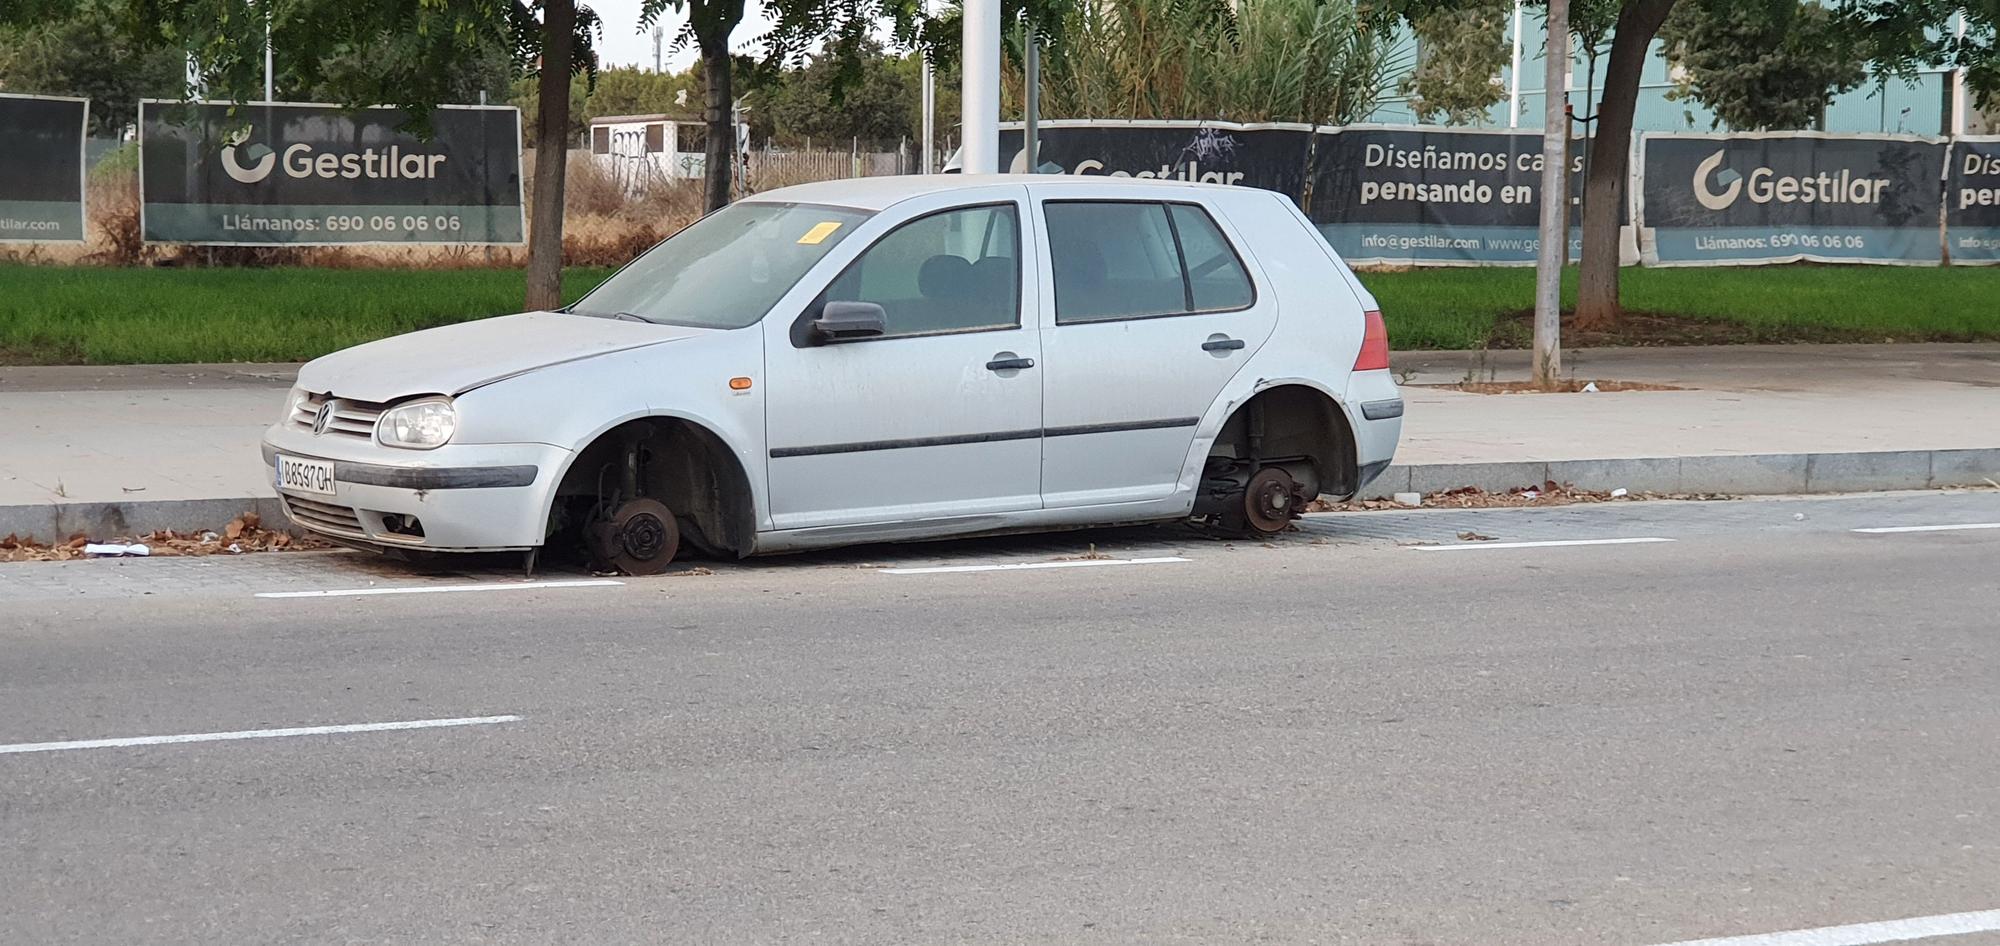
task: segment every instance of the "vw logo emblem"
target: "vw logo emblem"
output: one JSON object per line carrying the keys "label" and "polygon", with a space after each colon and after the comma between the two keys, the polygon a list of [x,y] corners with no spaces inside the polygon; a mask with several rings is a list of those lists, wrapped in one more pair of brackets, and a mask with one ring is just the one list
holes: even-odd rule
{"label": "vw logo emblem", "polygon": [[331,422],[335,407],[334,402],[330,399],[320,406],[314,417],[312,425],[312,432],[316,435],[324,434]]}

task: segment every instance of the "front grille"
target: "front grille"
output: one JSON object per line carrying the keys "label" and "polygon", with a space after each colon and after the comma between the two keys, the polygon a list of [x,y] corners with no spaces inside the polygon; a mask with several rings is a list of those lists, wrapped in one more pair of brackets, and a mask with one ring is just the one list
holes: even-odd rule
{"label": "front grille", "polygon": [[[372,439],[376,422],[387,406],[380,403],[333,397],[333,410],[324,434],[328,436],[342,436],[363,439]],[[312,431],[318,412],[330,398],[330,394],[302,392],[294,401],[289,421],[293,428]]]}
{"label": "front grille", "polygon": [[282,499],[288,514],[294,522],[310,529],[364,537],[365,531],[353,508],[336,504],[306,499],[290,495],[282,495]]}

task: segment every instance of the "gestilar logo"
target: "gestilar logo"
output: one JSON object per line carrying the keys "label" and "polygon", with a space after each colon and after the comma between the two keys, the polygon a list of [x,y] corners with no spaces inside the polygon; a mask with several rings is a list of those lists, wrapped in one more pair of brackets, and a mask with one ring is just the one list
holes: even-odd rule
{"label": "gestilar logo", "polygon": [[245,128],[230,137],[220,153],[224,170],[235,181],[246,184],[254,184],[267,178],[276,164],[276,154],[262,144],[251,145],[244,150],[260,152],[249,167],[245,167],[238,159],[238,150],[249,135],[249,129]]}
{"label": "gestilar logo", "polygon": [[[292,144],[279,153],[260,143],[245,145],[251,129],[245,128],[229,136],[220,152],[222,167],[231,179],[244,184],[256,184],[268,178],[275,169],[281,168],[286,176],[297,179],[317,177],[323,179],[434,179],[447,155],[406,152],[394,144],[381,152],[369,147],[358,152],[315,152],[314,146],[306,143]],[[251,161],[246,167],[244,157]]]}
{"label": "gestilar logo", "polygon": [[[1881,202],[1885,188],[1892,182],[1888,179],[1859,176],[1845,168],[1836,175],[1823,172],[1813,176],[1797,177],[1780,175],[1771,167],[1757,166],[1746,177],[1723,165],[1727,152],[1719,149],[1696,166],[1692,182],[1694,196],[1700,205],[1709,211],[1723,211],[1744,195],[1754,203],[1802,203],[1875,204]],[[1711,185],[1711,178],[1721,187],[1720,192]]]}

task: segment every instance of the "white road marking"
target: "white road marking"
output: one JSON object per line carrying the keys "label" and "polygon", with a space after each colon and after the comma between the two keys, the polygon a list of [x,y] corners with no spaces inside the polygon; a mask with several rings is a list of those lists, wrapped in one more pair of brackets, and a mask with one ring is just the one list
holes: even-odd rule
{"label": "white road marking", "polygon": [[83,749],[112,748],[317,735],[407,730],[484,725],[521,721],[523,717],[516,715],[493,716],[405,721],[221,732],[0,745],[0,754],[27,753]]}
{"label": "white road marking", "polygon": [[1421,551],[1452,551],[1486,549],[1508,549],[1663,543],[1676,541],[1670,538],[1656,537],[1624,538],[1514,542],[1495,542],[1471,541],[1453,544],[1433,545],[1415,545],[1407,547]]}
{"label": "white road marking", "polygon": [[1089,559],[1047,562],[924,567],[879,569],[881,574],[902,575],[942,574],[1110,566],[1149,565],[1155,564],[1183,563],[1191,560],[1181,557],[1157,557],[1130,559]]}
{"label": "white road marking", "polygon": [[461,585],[442,585],[330,590],[267,592],[255,593],[257,598],[298,598],[472,592],[615,586],[620,586],[624,582],[608,579],[560,580],[528,582],[497,582]]}
{"label": "white road marking", "polygon": [[2000,529],[2000,522],[1978,523],[1889,527],[1859,528],[1851,531],[1858,533],[1875,534],[1932,532],[1966,530]]}
{"label": "white road marking", "polygon": [[1896,920],[1730,937],[1683,941],[1662,946],[1863,946],[2000,930],[2000,910],[1983,911],[1918,917]]}

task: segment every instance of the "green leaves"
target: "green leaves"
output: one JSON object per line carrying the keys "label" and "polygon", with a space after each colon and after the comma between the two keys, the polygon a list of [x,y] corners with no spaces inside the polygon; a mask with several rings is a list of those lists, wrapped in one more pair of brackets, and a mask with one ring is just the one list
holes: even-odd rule
{"label": "green leaves", "polygon": [[1462,125],[1482,121],[1490,107],[1506,99],[1506,89],[1496,80],[1509,59],[1512,0],[1479,0],[1454,7],[1424,12],[1411,23],[1420,50],[1416,66],[1399,86],[1420,121]]}
{"label": "green leaves", "polygon": [[[541,51],[540,0],[527,4],[512,0],[103,0],[121,5],[142,41],[187,52],[202,78],[208,98],[244,102],[262,99],[266,34],[273,47],[278,98],[296,101],[327,100],[352,107],[386,104],[407,109],[413,129],[423,130],[435,105],[476,103],[480,92],[502,93],[511,75],[534,64]],[[576,20],[571,71],[594,78],[597,63],[591,48],[599,30],[596,14],[580,7]]]}
{"label": "green leaves", "polygon": [[1856,88],[1868,77],[1854,25],[1820,4],[1803,0],[1762,0],[1746,3],[1724,3],[1717,0],[1684,1],[1663,26],[1664,55],[1683,70],[1683,88],[1674,93],[1702,104],[1715,114],[1717,123],[1737,130],[1810,128],[1817,124],[1834,96]]}
{"label": "green leaves", "polygon": [[1240,0],[1234,5],[1196,0],[1104,0],[1067,9],[1045,58],[1043,111],[1046,117],[1156,118],[1337,123],[1356,121],[1370,113],[1393,65],[1391,34],[1375,28],[1354,4],[1316,0]]}

